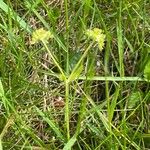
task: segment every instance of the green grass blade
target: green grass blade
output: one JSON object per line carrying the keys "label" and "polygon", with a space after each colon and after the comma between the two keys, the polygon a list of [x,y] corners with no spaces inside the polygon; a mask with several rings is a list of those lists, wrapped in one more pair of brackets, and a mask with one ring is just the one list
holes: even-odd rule
{"label": "green grass blade", "polygon": [[31,29],[27,23],[20,17],[19,18],[19,14],[18,16],[16,12],[13,12],[15,11],[11,9],[7,4],[2,1],[4,0],[0,0],[0,9],[2,9],[6,14],[10,13],[13,15],[11,15],[13,19],[17,21],[22,28],[30,33],[31,33]]}
{"label": "green grass blade", "polygon": [[71,150],[72,147],[76,141],[77,140],[76,136],[73,136],[67,143],[64,147],[63,150]]}
{"label": "green grass blade", "polygon": [[132,81],[136,82],[140,81],[143,82],[141,81],[145,82],[148,82],[149,80],[143,78],[137,77],[111,77],[107,76],[109,77],[96,76],[92,77],[81,76],[79,77],[77,78],[81,80],[86,80],[101,81]]}
{"label": "green grass blade", "polygon": [[42,117],[44,121],[46,121],[55,133],[63,142],[65,139],[61,132],[60,133],[59,127],[53,122],[55,121],[53,121],[44,114],[40,109],[36,107],[36,110],[38,114]]}
{"label": "green grass blade", "polygon": [[123,40],[123,36],[122,31],[123,33],[122,24],[122,15],[121,17],[122,13],[122,3],[124,2],[120,1],[119,2],[119,8],[117,9],[119,9],[118,13],[117,28],[117,38],[118,42],[117,40],[118,44],[118,48],[119,60],[119,65],[120,69],[119,70],[121,78],[122,77],[124,76],[124,62],[123,64],[124,53]]}
{"label": "green grass blade", "polygon": [[0,137],[0,150],[3,150],[2,141]]}
{"label": "green grass blade", "polygon": [[70,82],[76,79],[75,76],[76,78],[76,72],[81,64],[83,60],[86,56],[89,50],[93,44],[94,43],[90,44],[84,52],[83,54],[73,69],[68,79],[68,82]]}

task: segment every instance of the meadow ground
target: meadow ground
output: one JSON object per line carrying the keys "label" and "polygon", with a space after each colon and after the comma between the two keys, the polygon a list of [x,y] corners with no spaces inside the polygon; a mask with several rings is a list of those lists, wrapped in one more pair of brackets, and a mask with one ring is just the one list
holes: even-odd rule
{"label": "meadow ground", "polygon": [[149,89],[150,69],[150,0],[34,0],[28,1],[22,0],[0,0],[0,150],[70,150],[138,150],[150,149],[150,93]]}

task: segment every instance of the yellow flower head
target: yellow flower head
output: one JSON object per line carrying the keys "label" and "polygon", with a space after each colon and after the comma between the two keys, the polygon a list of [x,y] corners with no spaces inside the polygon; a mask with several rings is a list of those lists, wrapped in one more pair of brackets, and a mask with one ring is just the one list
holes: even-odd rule
{"label": "yellow flower head", "polygon": [[32,35],[32,39],[31,44],[34,44],[40,41],[45,41],[46,42],[49,38],[53,38],[53,34],[49,31],[47,31],[42,28],[35,30]]}
{"label": "yellow flower head", "polygon": [[105,39],[106,35],[102,33],[104,32],[100,29],[96,28],[95,28],[92,30],[88,29],[86,32],[87,36],[97,42],[98,44],[99,49],[102,50],[104,46]]}

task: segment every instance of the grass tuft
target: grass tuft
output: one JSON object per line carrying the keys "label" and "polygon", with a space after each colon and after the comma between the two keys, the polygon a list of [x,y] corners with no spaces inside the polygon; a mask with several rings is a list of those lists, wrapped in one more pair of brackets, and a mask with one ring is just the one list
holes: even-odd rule
{"label": "grass tuft", "polygon": [[34,149],[43,150],[52,149],[75,150],[132,149],[150,149],[150,129],[149,125],[150,119],[149,115],[150,111],[150,93],[149,76],[150,78],[149,59],[149,50],[150,46],[149,39],[150,20],[149,15],[149,1],[136,0],[134,1],[121,0],[111,1],[86,0],[80,1],[76,0],[72,1],[66,0],[51,0],[23,1],[17,0],[13,1],[6,1],[0,0],[0,149],[22,149]]}

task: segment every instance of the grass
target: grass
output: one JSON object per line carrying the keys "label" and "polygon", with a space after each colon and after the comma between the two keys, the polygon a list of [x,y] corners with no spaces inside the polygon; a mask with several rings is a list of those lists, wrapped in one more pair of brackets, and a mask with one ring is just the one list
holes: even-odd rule
{"label": "grass", "polygon": [[[33,0],[28,2],[17,0],[13,2],[0,0],[0,38],[1,42],[0,49],[0,150],[6,150],[10,149],[19,150],[32,150],[36,149],[41,150],[57,149],[70,150],[79,150],[83,149],[88,150],[131,149],[150,149],[149,141],[150,137],[149,99],[150,95],[149,88],[149,79],[144,74],[144,70],[149,60],[149,47],[150,49],[149,36],[150,23],[149,14],[149,1],[145,0],[125,1],[120,0],[112,1],[85,0],[79,1],[78,0],[70,1],[66,0],[62,1],[57,0],[49,1],[39,0],[35,1]],[[95,42],[85,36],[85,30],[94,28],[98,28],[103,30],[106,36],[104,50],[100,50]],[[53,34],[54,38],[47,41],[42,41],[33,45],[31,44],[32,34],[38,28],[43,28]],[[147,66],[147,72],[150,72]]]}

